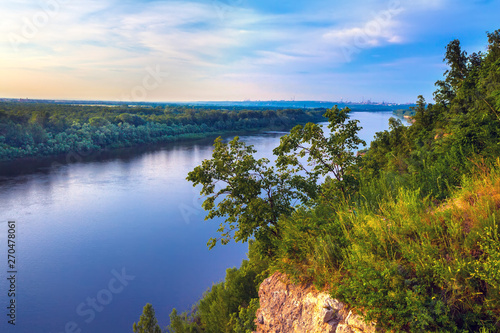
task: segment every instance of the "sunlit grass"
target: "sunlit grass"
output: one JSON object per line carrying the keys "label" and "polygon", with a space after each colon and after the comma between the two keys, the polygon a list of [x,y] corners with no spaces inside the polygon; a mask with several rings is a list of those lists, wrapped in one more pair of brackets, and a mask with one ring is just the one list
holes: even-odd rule
{"label": "sunlit grass", "polygon": [[[398,330],[415,332],[445,329],[449,331],[464,329],[471,331],[486,330],[495,331],[497,322],[500,318],[500,244],[498,220],[500,216],[500,162],[489,168],[477,168],[475,175],[462,178],[462,186],[454,191],[448,200],[438,202],[428,197],[422,197],[419,190],[408,190],[403,187],[391,188],[382,184],[376,203],[358,202],[356,210],[352,205],[338,206],[336,210],[327,205],[310,209],[298,210],[289,221],[283,221],[284,238],[280,245],[276,267],[301,280],[311,281],[321,288],[329,289],[333,296],[353,306],[370,320],[377,320],[381,326]],[[386,185],[387,179],[381,179]]]}

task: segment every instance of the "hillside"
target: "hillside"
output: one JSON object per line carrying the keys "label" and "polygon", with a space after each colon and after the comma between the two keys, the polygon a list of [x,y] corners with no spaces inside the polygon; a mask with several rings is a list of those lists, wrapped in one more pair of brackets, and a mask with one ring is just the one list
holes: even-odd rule
{"label": "hillside", "polygon": [[326,112],[329,135],[319,126],[311,123],[296,127],[281,139],[280,145],[274,150],[276,165],[254,157],[255,151],[236,138],[229,143],[216,141],[212,160],[205,161],[188,175],[188,180],[200,186],[208,219],[218,216],[227,218],[219,228],[220,236],[209,241],[210,248],[233,241],[250,241],[249,259],[238,269],[228,269],[225,282],[213,286],[192,310],[179,315],[176,310],[172,311],[169,332],[249,332],[255,329],[255,314],[259,306],[258,285],[273,272],[285,273],[293,283],[312,284],[348,306],[369,322],[376,322],[379,329],[400,332],[500,332],[500,246],[498,216],[500,205],[500,30],[488,34],[488,52],[467,54],[456,39],[448,44],[444,59],[449,68],[436,84],[435,104],[429,104],[419,95],[410,127],[395,119],[390,119],[390,130],[378,133],[368,149],[353,154],[363,143],[357,135],[359,128],[357,122],[349,119],[349,109],[332,108]]}

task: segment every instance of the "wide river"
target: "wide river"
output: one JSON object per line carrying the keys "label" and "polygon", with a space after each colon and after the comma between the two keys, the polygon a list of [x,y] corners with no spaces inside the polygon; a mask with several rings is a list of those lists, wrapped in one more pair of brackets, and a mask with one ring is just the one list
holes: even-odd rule
{"label": "wide river", "polygon": [[[152,303],[161,327],[167,326],[169,313],[175,307],[181,312],[191,307],[214,282],[222,281],[227,268],[237,266],[246,258],[247,245],[233,243],[208,250],[206,244],[209,238],[215,235],[220,220],[205,221],[199,194],[185,178],[189,171],[211,156],[212,140],[173,143],[155,147],[122,150],[84,157],[70,156],[71,163],[48,161],[2,165],[0,172],[0,332],[35,333],[86,332],[90,333],[131,332],[133,321],[137,322],[145,304]],[[350,116],[361,121],[363,139],[369,143],[376,132],[387,129],[391,112],[368,113],[354,112]],[[282,133],[264,133],[241,137],[257,149],[259,157],[271,157]],[[8,248],[8,221],[15,221],[15,246]],[[15,327],[8,323],[11,303],[15,299]],[[8,250],[15,256],[15,264],[8,268]],[[8,280],[13,274],[15,279]]]}

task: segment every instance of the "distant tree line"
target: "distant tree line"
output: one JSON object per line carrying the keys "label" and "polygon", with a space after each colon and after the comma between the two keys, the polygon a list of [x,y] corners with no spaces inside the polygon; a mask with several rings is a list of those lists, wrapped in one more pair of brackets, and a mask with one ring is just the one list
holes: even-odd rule
{"label": "distant tree line", "polygon": [[218,110],[199,107],[179,106],[134,107],[122,106],[88,106],[35,103],[3,102],[0,105],[0,160],[11,160],[19,158],[57,155],[75,151],[97,151],[108,148],[117,148],[145,144],[166,142],[181,139],[197,138],[226,132],[271,129],[288,129],[297,124],[312,121],[319,121],[324,110],[284,109],[249,109]]}

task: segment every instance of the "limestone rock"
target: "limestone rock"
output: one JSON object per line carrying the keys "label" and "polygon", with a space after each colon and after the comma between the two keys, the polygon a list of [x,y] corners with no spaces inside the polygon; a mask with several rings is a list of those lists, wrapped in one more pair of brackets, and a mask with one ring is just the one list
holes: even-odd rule
{"label": "limestone rock", "polygon": [[261,283],[259,291],[260,305],[256,315],[257,333],[286,333],[290,332],[331,333],[375,333],[375,324],[365,323],[362,318],[354,314],[342,303],[332,298],[326,293],[317,291],[313,285],[294,285],[284,274],[276,273]]}

